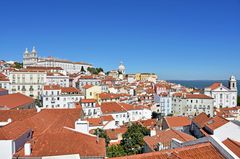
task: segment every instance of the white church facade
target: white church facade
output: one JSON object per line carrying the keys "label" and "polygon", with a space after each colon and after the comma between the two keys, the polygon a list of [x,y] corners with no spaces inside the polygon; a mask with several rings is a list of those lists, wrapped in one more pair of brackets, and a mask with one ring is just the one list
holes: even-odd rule
{"label": "white church facade", "polygon": [[235,77],[233,76],[231,76],[229,80],[228,88],[221,83],[215,83],[208,87],[204,89],[204,94],[212,97],[213,99],[214,97],[214,107],[219,108],[229,107],[233,107],[237,106],[237,97],[238,93],[237,88],[237,81]]}
{"label": "white church facade", "polygon": [[88,67],[92,67],[92,65],[84,62],[74,62],[66,60],[56,58],[52,57],[43,58],[38,56],[37,52],[34,46],[32,50],[30,53],[26,47],[26,49],[23,56],[23,67],[25,68],[28,66],[35,66],[52,67],[60,67],[66,71],[68,73],[73,74],[71,73],[87,72]]}

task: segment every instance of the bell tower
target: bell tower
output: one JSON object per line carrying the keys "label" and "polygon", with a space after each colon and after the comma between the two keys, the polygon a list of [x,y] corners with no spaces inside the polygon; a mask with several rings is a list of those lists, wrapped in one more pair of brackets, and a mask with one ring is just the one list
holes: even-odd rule
{"label": "bell tower", "polygon": [[229,80],[229,89],[233,91],[237,91],[237,81],[235,77],[236,76],[231,76]]}

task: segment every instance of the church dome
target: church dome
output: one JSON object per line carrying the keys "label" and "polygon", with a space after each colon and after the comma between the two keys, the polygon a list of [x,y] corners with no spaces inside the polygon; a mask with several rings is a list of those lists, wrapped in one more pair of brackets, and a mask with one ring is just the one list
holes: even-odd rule
{"label": "church dome", "polygon": [[124,71],[125,70],[125,66],[121,63],[118,68],[120,72]]}

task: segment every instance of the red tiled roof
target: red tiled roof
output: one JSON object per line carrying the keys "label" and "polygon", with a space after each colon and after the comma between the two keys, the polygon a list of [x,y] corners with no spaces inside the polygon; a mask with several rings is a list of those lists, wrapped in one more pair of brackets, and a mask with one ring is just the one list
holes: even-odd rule
{"label": "red tiled roof", "polygon": [[186,99],[213,99],[213,98],[208,96],[204,94],[186,94]]}
{"label": "red tiled roof", "polygon": [[102,103],[101,106],[100,106],[103,113],[104,114],[109,114],[113,113],[126,112],[126,111],[119,103],[113,102],[105,102],[107,103]]}
{"label": "red tiled roof", "polygon": [[185,99],[213,99],[213,98],[204,94],[195,94],[187,93],[177,92],[179,93],[174,93],[173,96],[178,97],[183,97]]}
{"label": "red tiled roof", "polygon": [[88,89],[90,88],[94,86],[92,85],[87,85],[89,84],[85,85],[81,88]]}
{"label": "red tiled roof", "polygon": [[24,120],[12,122],[9,124],[1,128],[0,129],[1,130],[5,132],[9,135],[9,138],[12,138],[18,136],[18,135],[23,133],[25,131],[21,131],[22,127],[25,127],[25,129],[33,129],[34,133],[34,134],[33,138],[37,137],[43,133],[48,132],[58,132],[62,127],[66,126],[72,128],[74,128],[74,124],[76,120],[80,118],[80,115],[82,110],[80,109],[44,109],[30,117],[24,119]]}
{"label": "red tiled roof", "polygon": [[240,158],[240,142],[235,141],[228,138],[229,139],[224,140],[223,143],[225,146],[226,146],[235,154]]}
{"label": "red tiled roof", "polygon": [[79,102],[84,103],[95,103],[96,101],[96,99],[81,99],[81,101]]}
{"label": "red tiled roof", "polygon": [[210,143],[200,143],[202,144],[191,145],[193,146],[182,147],[174,149],[165,150],[157,152],[146,153],[138,155],[126,156],[114,158],[115,159],[201,159],[224,159],[225,157],[221,155],[221,153]]}
{"label": "red tiled roof", "polygon": [[218,128],[224,125],[229,122],[227,119],[217,116],[208,121],[205,125],[206,126],[213,131]]}
{"label": "red tiled roof", "polygon": [[78,79],[97,79],[92,76],[86,75],[84,75],[86,76],[82,76]]}
{"label": "red tiled roof", "polygon": [[86,121],[88,121],[90,126],[103,126],[103,119],[99,117],[100,118],[87,118]]}
{"label": "red tiled roof", "polygon": [[115,99],[119,98],[119,95],[118,94],[108,93],[100,93],[99,96],[99,98],[103,100],[106,99]]}
{"label": "red tiled roof", "polygon": [[132,110],[141,110],[147,107],[141,106],[137,106],[124,103],[110,102],[104,102],[103,104],[102,102],[101,109],[104,114],[121,112],[126,112]]}
{"label": "red tiled roof", "polygon": [[171,117],[167,117],[163,118],[165,119],[167,123],[169,128],[179,127],[191,125],[191,121],[188,117],[182,116],[173,116]]}
{"label": "red tiled roof", "polygon": [[8,77],[2,73],[0,73],[0,81],[9,81]]}
{"label": "red tiled roof", "polygon": [[221,86],[222,83],[218,82],[215,83],[214,82],[211,86],[207,87],[210,88],[212,90],[216,89]]}
{"label": "red tiled roof", "polygon": [[[32,153],[31,153],[30,157],[54,156],[61,155],[79,154],[81,157],[88,156],[92,156],[105,157],[106,155],[105,150],[106,152],[105,145],[105,140],[101,138],[99,138],[97,143],[97,137],[88,135],[63,128],[60,132],[54,133],[50,133],[52,132],[45,133],[38,138],[36,142],[31,142]],[[21,151],[16,154],[20,156],[21,157],[25,157],[23,148]]]}
{"label": "red tiled roof", "polygon": [[201,113],[195,117],[193,118],[193,122],[199,126],[199,128],[203,128],[206,122],[210,120],[211,118],[208,117],[207,114],[206,114],[203,112]]}
{"label": "red tiled roof", "polygon": [[119,127],[121,128],[111,129],[106,130],[106,134],[108,135],[111,140],[115,140],[118,139],[118,135],[124,134],[127,130],[127,127]]}
{"label": "red tiled roof", "polygon": [[157,134],[154,136],[148,136],[144,137],[144,140],[145,142],[152,151],[155,151],[157,149],[157,145],[158,143],[162,143],[164,146],[165,147],[169,147],[173,138],[177,139],[183,142],[188,141],[194,140],[196,138],[192,136],[182,132],[175,130],[169,129],[167,130],[161,131],[157,131]]}
{"label": "red tiled roof", "polygon": [[148,128],[152,128],[156,126],[157,126],[157,120],[155,119],[149,119],[145,120],[141,120],[137,122],[139,123],[145,127]]}
{"label": "red tiled roof", "polygon": [[80,93],[80,90],[74,87],[62,87],[61,89],[62,93]]}
{"label": "red tiled roof", "polygon": [[11,94],[0,96],[0,107],[7,107],[9,109],[14,109],[14,108],[30,104],[34,103],[34,99],[25,95],[24,95],[20,93],[13,93],[15,94]]}
{"label": "red tiled roof", "polygon": [[115,119],[111,116],[113,115],[105,115],[107,116],[102,116],[103,120],[106,121],[111,121]]}
{"label": "red tiled roof", "polygon": [[11,119],[13,121],[18,121],[23,120],[36,114],[37,113],[36,109],[27,109],[17,110],[11,109],[13,110],[0,110],[0,122],[4,121],[8,121],[6,120]]}

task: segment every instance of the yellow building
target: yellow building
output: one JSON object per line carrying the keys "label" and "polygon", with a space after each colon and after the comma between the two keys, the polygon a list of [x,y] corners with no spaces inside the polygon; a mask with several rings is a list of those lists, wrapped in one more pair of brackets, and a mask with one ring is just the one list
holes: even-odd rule
{"label": "yellow building", "polygon": [[158,77],[155,73],[138,73],[136,74],[135,75],[135,79],[139,81],[156,81]]}
{"label": "yellow building", "polygon": [[86,99],[97,99],[98,98],[97,95],[98,94],[102,93],[102,87],[100,86],[88,86],[87,88],[87,86],[83,89],[85,90],[84,93]]}

